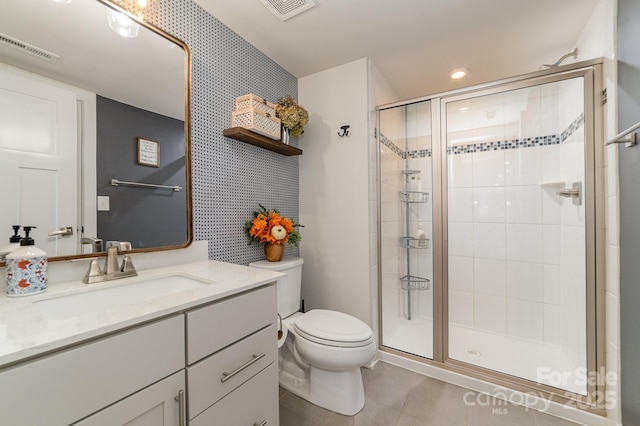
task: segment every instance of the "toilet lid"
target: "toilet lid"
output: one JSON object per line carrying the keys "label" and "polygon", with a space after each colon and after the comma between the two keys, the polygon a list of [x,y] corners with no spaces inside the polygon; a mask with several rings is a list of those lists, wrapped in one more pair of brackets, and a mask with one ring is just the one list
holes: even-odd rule
{"label": "toilet lid", "polygon": [[294,326],[297,332],[303,337],[314,342],[331,346],[348,347],[357,347],[366,345],[373,341],[373,334],[369,326],[360,320],[350,315],[343,313],[334,311],[317,309],[310,311],[295,319]]}

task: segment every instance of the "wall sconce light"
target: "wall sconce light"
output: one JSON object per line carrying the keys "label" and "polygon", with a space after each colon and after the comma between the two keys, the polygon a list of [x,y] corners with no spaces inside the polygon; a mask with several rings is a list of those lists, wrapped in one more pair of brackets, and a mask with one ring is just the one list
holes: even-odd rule
{"label": "wall sconce light", "polygon": [[350,126],[348,125],[344,125],[342,126],[341,127],[342,133],[338,133],[339,138],[340,137],[344,137],[349,135],[349,130]]}

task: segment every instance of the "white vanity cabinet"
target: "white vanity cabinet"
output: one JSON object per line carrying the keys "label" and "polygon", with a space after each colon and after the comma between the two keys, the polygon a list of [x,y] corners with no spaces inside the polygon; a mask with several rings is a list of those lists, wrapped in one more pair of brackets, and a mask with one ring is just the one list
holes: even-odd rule
{"label": "white vanity cabinet", "polygon": [[213,302],[176,311],[168,316],[77,344],[71,347],[0,369],[0,425],[23,426],[46,425],[116,426],[120,425],[141,426],[164,425],[279,426],[278,400],[276,306],[276,287],[273,283]]}

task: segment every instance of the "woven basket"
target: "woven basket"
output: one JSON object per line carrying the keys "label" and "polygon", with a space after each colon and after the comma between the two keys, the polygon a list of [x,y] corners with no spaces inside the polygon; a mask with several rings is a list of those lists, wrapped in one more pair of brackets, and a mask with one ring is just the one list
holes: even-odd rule
{"label": "woven basket", "polygon": [[249,108],[253,108],[258,111],[264,112],[266,114],[270,114],[271,116],[275,116],[275,112],[276,104],[271,103],[260,97],[256,95],[252,94],[248,94],[236,98],[236,102],[235,107],[236,110],[243,110]]}
{"label": "woven basket", "polygon": [[245,108],[245,109],[234,111],[232,114],[232,127],[242,127],[252,131],[276,140],[280,140],[281,124],[281,120],[274,115],[270,115],[253,108]]}

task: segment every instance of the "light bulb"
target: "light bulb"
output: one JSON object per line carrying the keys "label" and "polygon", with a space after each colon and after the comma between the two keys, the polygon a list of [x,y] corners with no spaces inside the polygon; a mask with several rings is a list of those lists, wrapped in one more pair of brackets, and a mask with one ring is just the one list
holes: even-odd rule
{"label": "light bulb", "polygon": [[462,78],[466,76],[468,72],[468,70],[463,68],[458,68],[460,69],[455,69],[449,73],[449,77],[452,79],[458,79]]}
{"label": "light bulb", "polygon": [[116,11],[108,8],[107,13],[107,18],[110,29],[116,33],[123,37],[129,38],[133,38],[137,36],[139,31],[139,25],[130,18],[122,13]]}

